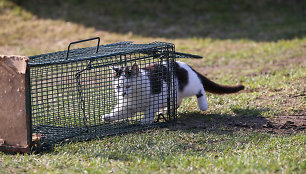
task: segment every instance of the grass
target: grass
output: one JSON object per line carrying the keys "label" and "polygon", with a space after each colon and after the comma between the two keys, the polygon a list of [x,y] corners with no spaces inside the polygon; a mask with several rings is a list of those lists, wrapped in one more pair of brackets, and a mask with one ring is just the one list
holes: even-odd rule
{"label": "grass", "polygon": [[[306,42],[305,1],[278,1],[266,0],[251,2],[243,0],[223,1],[184,1],[150,2],[131,0],[124,3],[113,1],[84,1],[80,0],[58,1],[36,1],[0,0],[0,54],[32,55],[67,49],[69,42],[101,35],[103,44],[129,40],[139,43],[146,43],[158,40],[175,43],[177,51],[202,55],[204,59],[182,59],[201,73],[219,83],[230,85],[241,83],[246,86],[246,90],[238,94],[220,96],[208,94],[209,110],[203,113],[197,109],[196,98],[187,98],[178,110],[178,126],[113,136],[86,142],[77,142],[55,146],[54,151],[38,154],[7,154],[0,151],[0,173],[108,173],[112,172],[121,173],[306,173],[305,130],[288,129],[289,134],[280,133],[282,125],[267,131],[263,128],[240,128],[236,126],[228,127],[217,123],[235,120],[239,124],[249,124],[249,120],[260,118],[266,122],[285,115],[293,119],[298,116],[305,117],[305,68]],[[93,42],[79,45],[79,47],[93,46]]]}
{"label": "grass", "polygon": [[288,136],[265,134],[245,134],[244,132],[222,133],[199,131],[187,131],[179,130],[175,131],[163,130],[151,130],[145,132],[109,137],[99,140],[67,144],[56,147],[53,152],[35,155],[6,155],[1,161],[1,166],[9,172],[16,173],[29,171],[35,173],[49,172],[52,173],[107,173],[111,172],[146,173],[158,172],[167,173],[186,173],[191,172],[218,173],[222,172],[231,173],[259,173],[264,171],[267,173],[276,173],[274,172],[287,173],[302,172],[305,168],[305,155],[304,151],[305,141],[305,135],[301,134]]}

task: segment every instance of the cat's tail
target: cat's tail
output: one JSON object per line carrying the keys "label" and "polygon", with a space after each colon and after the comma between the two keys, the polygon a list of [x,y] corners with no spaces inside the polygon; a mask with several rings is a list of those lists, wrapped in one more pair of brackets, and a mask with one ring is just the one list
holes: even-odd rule
{"label": "cat's tail", "polygon": [[228,94],[237,92],[244,89],[245,87],[243,85],[231,86],[221,85],[214,82],[210,80],[204,76],[198,73],[197,73],[199,78],[200,78],[204,87],[205,91],[206,91],[217,94]]}

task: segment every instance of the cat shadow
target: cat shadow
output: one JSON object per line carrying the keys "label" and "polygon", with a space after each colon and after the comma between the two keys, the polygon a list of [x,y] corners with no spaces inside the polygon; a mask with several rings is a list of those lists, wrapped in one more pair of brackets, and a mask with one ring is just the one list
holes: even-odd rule
{"label": "cat shadow", "polygon": [[287,26],[286,23],[301,23],[305,10],[303,2],[298,0],[289,2],[285,1],[280,1],[272,3],[268,1],[260,2],[246,1],[230,2],[227,0],[219,0],[221,1],[209,0],[169,1],[162,2],[156,1],[145,1],[131,0],[122,2],[117,0],[108,1],[94,0],[89,1],[81,0],[70,0],[66,1],[58,0],[47,1],[43,0],[10,0],[22,8],[39,18],[45,19],[60,20],[80,24],[84,26],[115,33],[150,37],[179,38],[207,37],[215,39],[237,39],[246,38],[258,41],[273,41],[281,39],[303,38],[306,34],[301,30],[280,29]]}
{"label": "cat shadow", "polygon": [[179,114],[176,124],[169,127],[172,130],[181,130],[191,132],[207,131],[219,133],[229,133],[241,130],[241,129],[251,131],[269,127],[271,124],[271,122],[261,114],[269,110],[269,108],[256,109],[252,109],[248,108],[244,109],[240,108],[241,109],[231,109],[234,113],[233,115],[229,114],[203,114],[202,112],[198,111],[191,112]]}

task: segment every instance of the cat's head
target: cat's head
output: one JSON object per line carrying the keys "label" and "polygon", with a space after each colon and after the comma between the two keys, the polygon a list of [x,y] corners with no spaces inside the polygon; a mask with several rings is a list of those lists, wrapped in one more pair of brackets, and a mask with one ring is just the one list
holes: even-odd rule
{"label": "cat's head", "polygon": [[135,90],[137,87],[137,81],[139,81],[139,77],[138,79],[140,72],[139,67],[137,63],[135,63],[130,67],[131,66],[121,67],[111,67],[111,68],[114,72],[113,87],[118,96],[127,97],[125,96],[135,95]]}
{"label": "cat's head", "polygon": [[114,72],[114,78],[119,78],[123,76],[126,78],[131,78],[139,75],[139,67],[137,63],[135,63],[131,66],[133,67],[128,66],[122,67],[118,67],[112,66],[111,68]]}

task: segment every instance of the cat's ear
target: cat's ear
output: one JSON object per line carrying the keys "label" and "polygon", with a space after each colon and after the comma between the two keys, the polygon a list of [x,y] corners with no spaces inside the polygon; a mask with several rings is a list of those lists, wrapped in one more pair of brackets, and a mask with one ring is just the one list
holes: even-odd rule
{"label": "cat's ear", "polygon": [[119,71],[120,68],[118,67],[113,66],[109,66],[110,69],[114,71]]}
{"label": "cat's ear", "polygon": [[114,77],[119,77],[120,76],[122,71],[121,68],[113,66],[110,66],[110,69],[112,69],[114,73]]}
{"label": "cat's ear", "polygon": [[131,70],[132,74],[138,75],[139,73],[139,67],[137,63],[134,63],[132,66]]}

